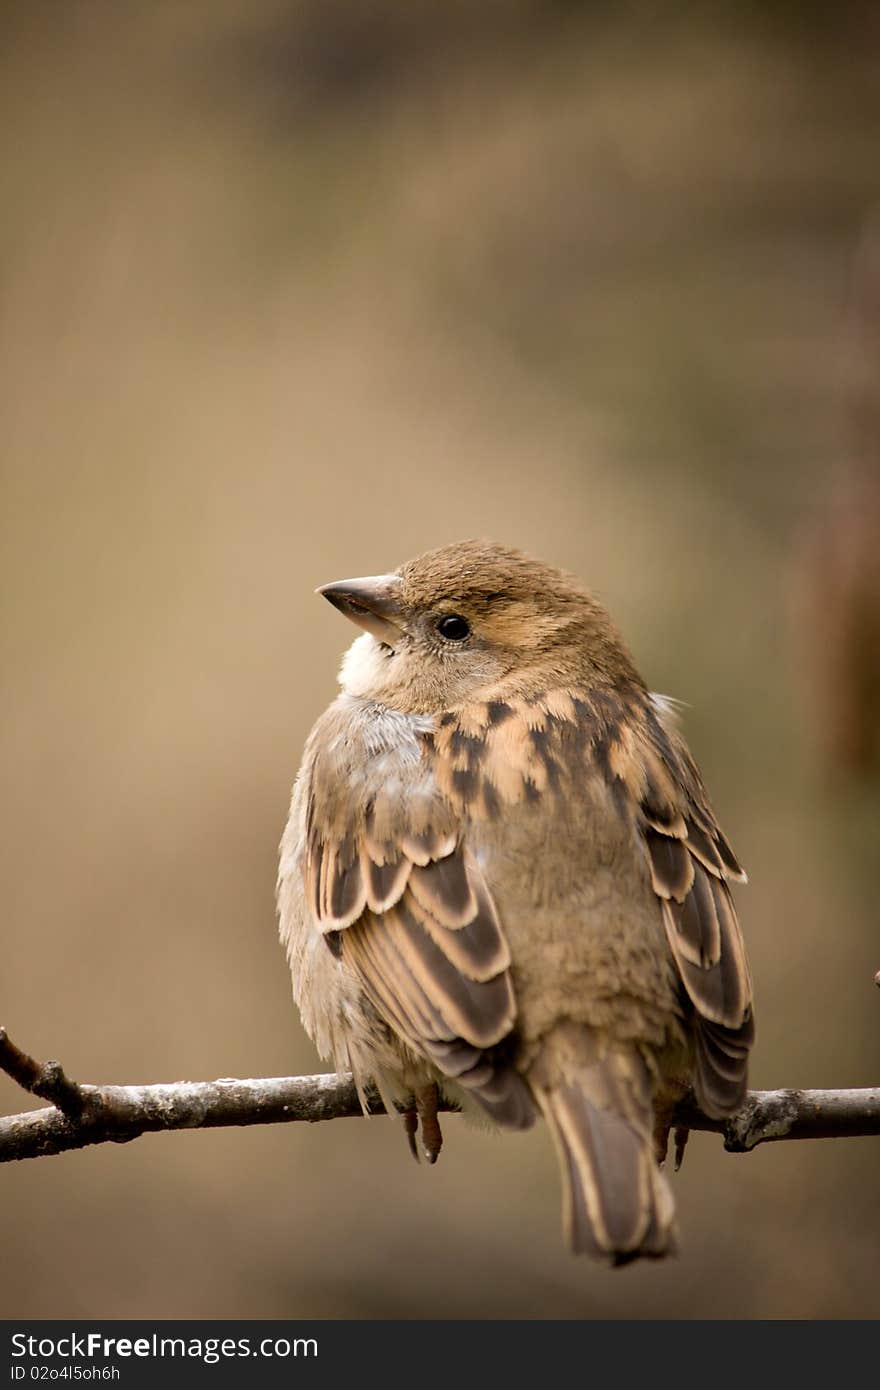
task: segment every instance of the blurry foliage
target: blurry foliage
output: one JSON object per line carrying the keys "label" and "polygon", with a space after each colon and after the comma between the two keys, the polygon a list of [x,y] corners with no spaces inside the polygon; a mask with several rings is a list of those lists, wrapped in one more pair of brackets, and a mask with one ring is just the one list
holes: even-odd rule
{"label": "blurry foliage", "polygon": [[795,620],[799,628],[804,686],[809,693],[814,736],[827,778],[833,788],[850,779],[880,788],[880,488],[880,215],[870,217],[856,252],[851,280],[844,399],[848,427],[841,456],[831,464],[825,501],[806,518],[798,550]]}

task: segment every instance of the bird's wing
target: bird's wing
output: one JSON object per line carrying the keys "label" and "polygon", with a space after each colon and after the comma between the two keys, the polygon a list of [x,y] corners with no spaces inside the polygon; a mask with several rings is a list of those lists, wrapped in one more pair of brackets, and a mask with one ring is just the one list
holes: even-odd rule
{"label": "bird's wing", "polygon": [[326,758],[317,755],[311,769],[306,819],[305,888],[310,907],[332,951],[354,972],[371,1005],[411,1051],[433,1063],[440,1072],[469,1089],[500,1124],[519,1128],[531,1122],[534,1111],[527,1091],[504,1052],[517,1018],[508,946],[483,874],[468,847],[460,809],[440,790],[438,772],[443,758],[429,729],[409,730],[396,747],[356,740],[345,749],[341,767],[338,742]]}
{"label": "bird's wing", "polygon": [[645,700],[634,754],[638,784],[639,826],[649,864],[652,884],[661,904],[668,943],[693,1012],[696,1054],[696,1088],[701,1105],[709,1115],[722,1116],[734,1112],[742,1102],[746,1087],[748,1054],[754,1038],[751,980],[742,935],[729,889],[730,880],[745,882],[746,876],[718,825],[698,771],[664,701],[649,695]]}

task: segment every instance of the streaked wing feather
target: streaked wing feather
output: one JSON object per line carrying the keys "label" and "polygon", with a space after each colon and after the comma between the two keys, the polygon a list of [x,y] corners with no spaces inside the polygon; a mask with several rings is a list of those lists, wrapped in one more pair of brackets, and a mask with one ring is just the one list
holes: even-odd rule
{"label": "streaked wing feather", "polygon": [[343,955],[354,968],[368,997],[381,1014],[385,1015],[407,1042],[415,1046],[420,1038],[431,1037],[441,1041],[453,1041],[455,1036],[392,946],[386,933],[371,931],[369,922],[364,920],[346,932],[343,938]]}
{"label": "streaked wing feather", "polygon": [[466,977],[479,982],[489,981],[509,968],[511,961],[509,948],[503,934],[490,896],[480,875],[474,885],[476,911],[471,920],[462,927],[452,928],[441,924],[430,912],[426,911],[414,894],[409,894],[407,900],[408,909],[432,939],[452,965]]}
{"label": "streaked wing feather", "polygon": [[[653,888],[660,899],[668,942],[693,1013],[697,1089],[700,1102],[710,1115],[731,1114],[741,1102],[746,1087],[748,1054],[754,1035],[750,979],[743,941],[727,880],[745,881],[745,874],[717,824],[695,764],[676,729],[663,726],[656,704],[650,702],[644,716],[650,742],[643,748],[641,822]],[[691,867],[689,873],[684,867],[682,855]]]}
{"label": "streaked wing feather", "polygon": [[719,930],[720,948],[716,962],[712,966],[696,963],[690,959],[685,949],[685,939],[680,932],[675,917],[675,906],[663,901],[663,912],[668,941],[688,995],[699,1015],[715,1023],[734,1029],[741,1025],[750,1001],[749,978],[739,929],[726,886],[719,884],[713,896]]}
{"label": "streaked wing feather", "polygon": [[696,1034],[696,1081],[702,1107],[708,1115],[720,1118],[736,1111],[742,1104],[746,1094],[749,1050],[754,1039],[754,1024],[750,1013],[738,1030],[730,1030],[703,1020]]}
{"label": "streaked wing feather", "polygon": [[366,889],[366,904],[373,913],[381,913],[398,900],[403,891],[412,866],[409,860],[402,855],[395,858],[390,857],[381,863],[375,863],[365,848],[361,854],[361,867]]}
{"label": "streaked wing feather", "polygon": [[681,951],[692,964],[705,968],[715,965],[719,960],[721,948],[721,931],[715,906],[714,897],[703,868],[698,863],[694,870],[692,887],[683,902],[670,904],[677,933],[677,946],[673,946],[676,954]]}
{"label": "streaked wing feather", "polygon": [[455,853],[424,866],[414,866],[409,877],[409,889],[424,911],[441,925],[453,929],[460,928],[471,922],[477,914],[478,906],[471,884],[471,878],[462,853]]}
{"label": "streaked wing feather", "polygon": [[456,835],[429,828],[418,834],[411,831],[404,831],[400,838],[400,850],[415,865],[424,866],[434,861],[443,859],[455,850]]}
{"label": "streaked wing feather", "polygon": [[693,856],[711,873],[720,878],[724,876],[724,866],[715,839],[692,818],[688,818],[686,822],[687,838],[687,846]]}
{"label": "streaked wing feather", "polygon": [[[326,804],[320,814],[309,806],[306,887],[317,920],[335,954],[355,973],[367,999],[409,1050],[432,1062],[440,1072],[468,1088],[500,1123],[520,1127],[532,1122],[534,1111],[527,1088],[497,1050],[514,1028],[516,1015],[508,945],[480,869],[459,838],[465,819],[448,797],[460,768],[443,767],[453,756],[451,743],[439,754],[430,735],[424,743],[418,775],[396,781],[388,776],[362,806],[343,796],[329,776],[318,785]],[[461,739],[456,741],[454,758],[461,758]]]}
{"label": "streaked wing feather", "polygon": [[694,869],[692,859],[684,845],[679,839],[657,833],[653,828],[648,828],[645,835],[648,847],[654,890],[662,898],[682,902],[690,891],[694,881]]}
{"label": "streaked wing feather", "polygon": [[725,868],[727,877],[743,883],[747,882],[747,875],[732,850],[726,838],[716,825],[715,830],[715,837],[717,848]]}
{"label": "streaked wing feather", "polygon": [[406,894],[401,903],[373,923],[373,931],[386,932],[392,945],[437,1011],[455,1035],[478,1047],[487,1048],[497,1044],[512,1028],[515,1016],[512,986],[506,970],[487,981],[478,982],[469,979],[459,971],[408,908]]}

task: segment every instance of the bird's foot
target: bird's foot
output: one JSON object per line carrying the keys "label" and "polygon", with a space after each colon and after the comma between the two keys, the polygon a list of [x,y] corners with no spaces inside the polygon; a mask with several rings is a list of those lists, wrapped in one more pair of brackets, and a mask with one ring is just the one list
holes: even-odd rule
{"label": "bird's foot", "polygon": [[403,1124],[410,1152],[417,1163],[421,1160],[417,1139],[420,1122],[421,1124],[421,1148],[428,1163],[434,1165],[442,1147],[443,1140],[438,1117],[438,1105],[439,1093],[435,1083],[414,1090],[415,1108],[402,1112]]}
{"label": "bird's foot", "polygon": [[668,1150],[670,1132],[673,1136],[674,1171],[678,1172],[681,1167],[690,1132],[685,1126],[671,1126],[668,1117],[658,1117],[655,1124],[653,1134],[653,1142],[655,1158],[661,1168],[665,1166]]}

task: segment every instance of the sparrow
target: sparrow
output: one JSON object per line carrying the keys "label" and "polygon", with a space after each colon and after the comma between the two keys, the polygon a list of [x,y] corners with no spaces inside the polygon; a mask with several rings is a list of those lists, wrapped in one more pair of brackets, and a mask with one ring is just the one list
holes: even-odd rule
{"label": "sparrow", "polygon": [[716,819],[670,700],[649,691],[604,607],[574,577],[520,552],[480,539],[427,552],[392,573],[331,583],[317,591],[362,630],[342,659],[338,695],[308,737],[280,849],[278,918],[303,1024],[323,1057],[354,1076],[364,1106],[371,1081],[389,1109],[401,1108],[413,1147],[418,1124],[429,1161],[439,1152],[438,1097],[485,1113],[502,1129],[523,1130],[543,1115],[557,1149],[563,1192],[563,1226],[570,1248],[619,1264],[676,1250],[674,1203],[662,1166],[674,1103],[691,1086],[704,1113],[723,1118],[742,1105],[754,1030],[750,974],[729,883],[746,878]]}

